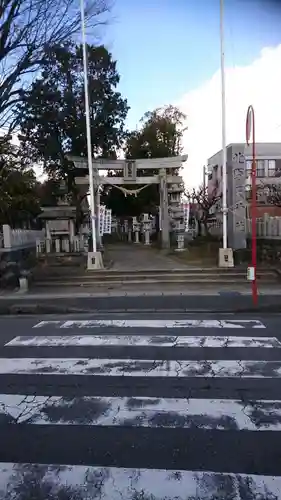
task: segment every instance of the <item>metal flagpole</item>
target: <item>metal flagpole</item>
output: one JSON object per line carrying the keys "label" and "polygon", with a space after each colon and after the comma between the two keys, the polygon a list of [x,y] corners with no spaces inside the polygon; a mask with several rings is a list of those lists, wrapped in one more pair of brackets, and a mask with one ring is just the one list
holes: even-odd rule
{"label": "metal flagpole", "polygon": [[97,252],[96,229],[95,201],[94,188],[94,177],[93,173],[92,150],[91,140],[90,117],[89,99],[88,78],[88,70],[87,59],[86,44],[85,21],[85,17],[84,0],[80,0],[81,14],[82,37],[83,57],[84,82],[85,92],[85,112],[86,126],[87,148],[88,165],[89,173],[90,206],[91,216],[92,239],[93,247],[93,252]]}
{"label": "metal flagpole", "polygon": [[221,60],[221,81],[222,117],[222,155],[223,159],[222,172],[222,202],[223,224],[223,249],[227,249],[227,186],[226,144],[226,110],[225,87],[225,64],[224,60],[225,56],[224,51],[224,0],[220,0],[220,38]]}

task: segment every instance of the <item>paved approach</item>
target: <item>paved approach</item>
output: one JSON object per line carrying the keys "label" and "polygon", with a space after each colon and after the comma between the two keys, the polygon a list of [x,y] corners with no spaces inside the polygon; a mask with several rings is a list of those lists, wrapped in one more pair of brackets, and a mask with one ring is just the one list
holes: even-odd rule
{"label": "paved approach", "polygon": [[160,315],[126,314],[100,316],[0,319],[0,500],[91,500],[251,500],[281,500],[281,317],[263,318],[232,315],[217,316],[164,314]]}

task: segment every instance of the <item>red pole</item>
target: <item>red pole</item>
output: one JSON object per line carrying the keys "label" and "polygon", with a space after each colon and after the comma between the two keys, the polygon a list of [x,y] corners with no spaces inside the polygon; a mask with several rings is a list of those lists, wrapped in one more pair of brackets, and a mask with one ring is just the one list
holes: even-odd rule
{"label": "red pole", "polygon": [[254,111],[253,106],[249,106],[247,114],[246,127],[246,135],[247,145],[249,145],[250,136],[252,127],[252,155],[253,157],[251,173],[252,187],[252,201],[251,206],[252,228],[252,266],[254,270],[254,278],[252,281],[252,296],[254,305],[256,305],[258,300],[257,282],[256,278],[257,258],[257,242],[256,231],[257,209],[256,196],[257,198],[256,179],[256,154],[255,131],[255,115]]}

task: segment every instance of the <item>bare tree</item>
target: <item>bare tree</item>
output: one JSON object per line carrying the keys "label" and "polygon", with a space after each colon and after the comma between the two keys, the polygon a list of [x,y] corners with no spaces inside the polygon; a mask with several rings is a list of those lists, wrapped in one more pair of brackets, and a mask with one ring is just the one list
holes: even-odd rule
{"label": "bare tree", "polygon": [[270,184],[272,185],[268,185],[264,186],[264,191],[263,189],[264,194],[266,192],[267,203],[268,205],[272,205],[277,207],[281,207],[281,185],[275,184]]}
{"label": "bare tree", "polygon": [[[71,41],[80,28],[81,24],[79,0],[0,0],[0,127],[9,126],[11,131],[16,124],[12,117],[12,111],[21,98],[21,91],[31,84],[32,74],[37,71],[49,47],[63,44]],[[106,22],[106,15],[109,11],[110,7],[107,0],[90,0],[85,9],[86,26],[91,27],[91,33],[95,34],[97,29]]]}
{"label": "bare tree", "polygon": [[210,213],[211,209],[219,204],[221,200],[221,192],[220,194],[216,187],[211,193],[208,189],[208,187],[201,186],[197,189],[193,189],[190,193],[186,193],[186,195],[197,207],[195,211],[195,216],[198,222],[199,228],[199,236],[202,232],[202,225],[204,228],[205,234],[209,234],[208,226],[208,222],[210,218],[211,214]]}
{"label": "bare tree", "polygon": [[[259,183],[256,188],[256,200],[258,205],[263,206],[270,206],[281,207],[281,184],[273,184],[265,183],[259,178]],[[247,198],[248,202],[252,202],[252,189],[250,184],[247,191]]]}

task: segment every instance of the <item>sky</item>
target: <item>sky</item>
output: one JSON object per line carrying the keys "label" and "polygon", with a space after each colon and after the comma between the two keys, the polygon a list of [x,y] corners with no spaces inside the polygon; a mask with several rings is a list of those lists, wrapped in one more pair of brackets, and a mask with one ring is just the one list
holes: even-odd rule
{"label": "sky", "polygon": [[[144,112],[169,104],[177,105],[186,115],[188,130],[183,138],[184,151],[189,157],[183,173],[187,186],[197,186],[202,180],[203,167],[209,157],[221,149],[221,109],[219,0],[115,0],[111,22],[106,32],[104,42],[116,58],[121,79],[119,88],[131,107],[127,120],[128,128],[135,129]],[[226,129],[227,143],[245,141],[245,118],[248,105],[254,105],[256,117],[257,141],[276,142],[281,138],[281,0],[224,0],[225,6],[224,26],[225,32],[226,104]]]}

